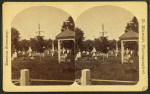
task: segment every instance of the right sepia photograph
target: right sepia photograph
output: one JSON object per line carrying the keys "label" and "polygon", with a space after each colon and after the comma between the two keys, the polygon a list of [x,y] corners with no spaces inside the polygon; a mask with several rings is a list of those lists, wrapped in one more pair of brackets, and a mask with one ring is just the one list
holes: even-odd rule
{"label": "right sepia photograph", "polygon": [[107,5],[105,6],[98,6],[87,10],[80,14],[75,22],[75,76],[76,82],[80,85],[135,85],[138,83],[139,79],[139,28],[138,30],[139,26],[138,20],[135,15],[130,12],[127,10],[120,7],[119,7]]}

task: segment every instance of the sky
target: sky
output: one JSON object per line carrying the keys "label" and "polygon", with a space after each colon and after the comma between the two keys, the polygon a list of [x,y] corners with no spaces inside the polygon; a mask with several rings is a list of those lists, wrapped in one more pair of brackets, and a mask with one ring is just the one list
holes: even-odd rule
{"label": "sky", "polygon": [[105,36],[109,36],[108,37],[109,40],[116,39],[114,40],[119,40],[119,38],[123,33],[124,35],[125,28],[128,22],[131,21],[134,16],[132,13],[122,8],[114,6],[109,6],[109,5],[107,6],[100,6],[89,9],[85,11],[81,14],[80,15],[75,22],[76,27],[80,28],[84,33],[85,40],[89,39],[94,40],[92,39],[97,38],[103,34],[99,32],[102,32],[102,24],[104,24],[104,31],[108,33],[105,33]]}
{"label": "sky", "polygon": [[[134,16],[133,14],[126,10],[122,8],[114,6],[110,6],[109,5],[105,6],[100,6],[89,9],[80,14],[76,21],[75,22],[75,27],[77,27],[84,31],[84,35],[85,39],[89,39],[94,40],[92,39],[97,38],[103,34],[100,34],[101,31],[102,33],[102,24],[104,24],[104,31],[106,31],[105,36],[108,36],[108,39],[111,40],[113,39],[118,40],[120,35],[121,36],[124,33],[125,29],[126,26],[129,21],[131,21]],[[61,33],[61,27],[63,23],[70,15],[64,11],[60,9],[54,7],[44,6],[36,6],[38,7],[34,7],[26,9],[18,13],[14,18],[12,22],[12,27],[16,28],[20,33],[21,39],[30,39],[30,37],[33,38],[38,35],[36,33],[39,29],[38,24],[40,24],[40,30],[45,32],[41,32],[41,35],[44,35],[46,39],[49,39],[50,38],[54,40],[56,36],[60,33]]]}
{"label": "sky", "polygon": [[39,29],[38,24],[40,24],[40,32],[41,31],[45,31],[40,33],[42,34],[40,35],[44,35],[46,39],[48,39],[50,38],[54,40],[57,34],[61,33],[61,26],[62,26],[64,21],[67,20],[67,19],[70,15],[62,10],[57,8],[46,6],[36,6],[38,7],[34,7],[26,9],[20,12],[16,15],[12,21],[11,25],[13,25],[10,27],[13,27],[17,29],[20,33],[21,40],[22,39],[28,39],[29,41],[30,37],[33,38],[38,35],[36,33]]}

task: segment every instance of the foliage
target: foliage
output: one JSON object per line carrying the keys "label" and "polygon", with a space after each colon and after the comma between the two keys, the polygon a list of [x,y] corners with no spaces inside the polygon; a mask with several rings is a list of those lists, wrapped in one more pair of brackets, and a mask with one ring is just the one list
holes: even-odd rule
{"label": "foliage", "polygon": [[87,51],[91,52],[93,49],[93,41],[91,40],[86,40],[85,42],[84,40],[84,45],[85,51]]}
{"label": "foliage", "polygon": [[114,40],[109,41],[109,49],[112,50],[116,49],[116,43],[117,41],[113,39]]}
{"label": "foliage", "polygon": [[95,38],[94,42],[94,46],[96,49],[96,51],[100,52],[102,48],[101,49],[102,42],[98,39]]}
{"label": "foliage", "polygon": [[37,36],[37,52],[43,53],[44,52],[44,48],[43,48],[45,44],[45,42],[43,38],[43,36]]}
{"label": "foliage", "polygon": [[83,38],[84,34],[82,30],[77,27],[76,29],[75,27],[75,46],[77,53],[80,49],[81,51],[85,49],[84,46],[83,42],[84,38],[84,36]]}
{"label": "foliage", "polygon": [[38,43],[36,39],[37,38],[32,38],[30,39],[31,47],[32,51],[37,51],[37,47]]}
{"label": "foliage", "polygon": [[54,45],[55,49],[58,49],[58,40],[56,38],[54,41]]}
{"label": "foliage", "polygon": [[[74,31],[74,29],[75,25],[72,17],[70,15],[67,20],[64,22],[63,23],[61,31],[63,32],[64,31],[68,28],[69,30]],[[67,21],[67,22],[66,23],[66,21]]]}
{"label": "foliage", "polygon": [[[125,33],[129,31],[129,30],[133,30],[133,31],[138,33],[138,28],[139,26],[137,18],[136,19],[135,15],[129,23],[128,22],[126,28]],[[129,41],[131,42],[127,42],[125,45],[125,50],[126,48],[133,49],[135,50],[135,55],[137,55],[137,50],[138,52],[137,48],[138,50],[138,44],[135,42]]]}
{"label": "foliage", "polygon": [[[72,30],[70,31],[74,31],[74,29],[75,25],[73,20],[71,16],[69,16],[67,20],[63,22],[62,29],[61,30],[62,32],[66,30],[67,29]],[[62,42],[61,47],[68,48],[68,49],[72,49],[72,45],[73,41],[71,40],[66,40]]]}
{"label": "foliage", "polygon": [[139,28],[138,22],[136,17],[134,16],[130,22],[128,23],[127,24],[126,28],[125,33],[129,31],[130,30],[132,30],[138,33],[138,26]]}
{"label": "foliage", "polygon": [[101,43],[102,44],[100,50],[100,52],[105,53],[107,53],[109,49],[108,50],[109,45],[109,41],[108,41],[107,37],[100,37]]}
{"label": "foliage", "polygon": [[20,35],[19,31],[15,28],[12,27],[11,30],[11,50],[14,51],[12,50],[17,50],[18,51],[20,49],[19,46],[20,43],[19,42],[20,37],[18,36]]}
{"label": "foliage", "polygon": [[30,43],[30,42],[31,41],[24,39],[20,41],[21,45],[22,45],[21,48],[23,51],[28,51]]}
{"label": "foliage", "polygon": [[45,42],[45,49],[52,49],[52,41],[49,37],[49,39],[46,39]]}

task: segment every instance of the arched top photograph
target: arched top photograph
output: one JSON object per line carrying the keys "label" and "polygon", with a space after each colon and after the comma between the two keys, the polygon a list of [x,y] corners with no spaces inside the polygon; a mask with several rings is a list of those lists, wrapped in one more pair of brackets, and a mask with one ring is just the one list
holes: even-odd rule
{"label": "arched top photograph", "polygon": [[[84,83],[77,82],[82,85],[86,84],[91,85],[134,85],[138,83],[139,79],[139,52],[138,48],[139,48],[138,44],[139,34],[139,25],[138,20],[134,14],[133,14],[129,11],[123,8],[115,6],[110,5],[107,5],[103,6],[97,6],[86,10],[80,14],[75,22],[76,24],[75,28],[76,52],[76,68],[78,69],[76,72],[76,79],[83,78],[80,74],[81,70],[82,70],[82,75],[86,75],[86,73],[93,72],[90,74],[92,81],[90,82]],[[90,69],[88,70],[83,70],[85,69]],[[90,79],[90,78],[84,78],[86,79]],[[122,82],[122,81],[126,81],[127,82]],[[107,80],[106,82],[104,81]]]}
{"label": "arched top photograph", "polygon": [[[12,69],[12,79],[19,79],[22,74],[23,76],[25,72],[31,73],[26,75],[30,75],[31,83],[25,82],[16,83],[12,80],[13,84],[22,86],[27,85],[70,85],[74,82],[75,78],[75,74],[74,53],[74,41],[75,35],[74,31],[75,25],[73,18],[66,12],[58,8],[47,6],[35,6],[37,7],[33,7],[23,10],[16,15],[13,19],[11,23],[11,47]],[[25,75],[21,79],[25,79]],[[21,75],[19,74],[21,71]]]}

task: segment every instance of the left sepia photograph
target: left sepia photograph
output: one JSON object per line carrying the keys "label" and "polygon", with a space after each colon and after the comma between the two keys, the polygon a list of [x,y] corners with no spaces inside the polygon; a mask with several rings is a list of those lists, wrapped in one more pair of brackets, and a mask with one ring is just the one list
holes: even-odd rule
{"label": "left sepia photograph", "polygon": [[69,14],[62,10],[54,7],[44,6],[35,6],[37,7],[32,7],[24,10],[18,13],[13,19],[11,23],[11,75],[12,83],[15,85],[20,86],[41,85],[70,85],[74,83],[75,79],[75,67],[74,42],[75,34],[74,30],[75,26],[73,19]]}

